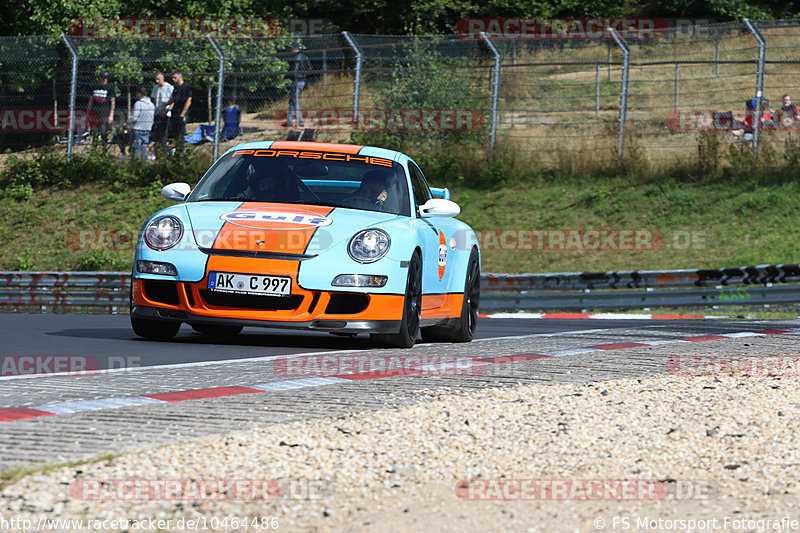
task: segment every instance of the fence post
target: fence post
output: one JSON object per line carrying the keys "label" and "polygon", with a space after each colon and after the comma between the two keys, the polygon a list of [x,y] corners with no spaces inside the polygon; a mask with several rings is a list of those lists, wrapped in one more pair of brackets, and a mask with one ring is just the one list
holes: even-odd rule
{"label": "fence post", "polygon": [[207,78],[207,88],[208,86],[207,102],[208,122],[212,121],[213,106],[212,105],[212,82],[213,78],[210,74]]}
{"label": "fence post", "polygon": [[596,90],[596,100],[595,104],[596,118],[599,118],[600,102],[600,64],[596,62],[596,74],[595,78]]}
{"label": "fence post", "polygon": [[343,31],[342,34],[344,38],[353,50],[356,56],[356,61],[354,85],[353,100],[353,121],[356,126],[360,122],[358,118],[362,68],[363,58],[362,52],[348,31]]}
{"label": "fence post", "polygon": [[[68,161],[71,159],[74,141],[75,117],[75,111],[77,91],[78,61],[78,54],[73,42],[65,33],[61,35],[62,40],[66,45],[72,57],[71,79],[70,86],[70,104],[69,111],[67,151],[66,156]],[[86,119],[88,122],[88,115]]]}
{"label": "fence post", "polygon": [[327,83],[327,50],[323,49],[322,52],[322,67],[323,83],[324,87]]}
{"label": "fence post", "polygon": [[219,59],[218,73],[217,104],[215,116],[215,128],[214,139],[213,158],[215,162],[219,155],[220,138],[222,133],[221,120],[223,98],[224,76],[224,67],[225,57],[223,52],[211,35],[206,35],[206,37],[217,54]]}
{"label": "fence post", "polygon": [[763,96],[764,75],[766,46],[766,41],[761,33],[749,19],[746,18],[742,20],[751,32],[758,43],[759,50],[758,51],[757,76],[756,85],[756,107],[753,113],[753,151],[757,151],[758,147],[760,126],[761,104]]}
{"label": "fence post", "polygon": [[498,117],[499,96],[501,67],[501,55],[491,39],[485,32],[480,32],[481,37],[486,43],[490,50],[493,54],[495,59],[494,66],[492,84],[492,98],[491,109],[492,115],[490,129],[490,146],[493,150],[495,146]]}
{"label": "fence post", "polygon": [[715,57],[716,73],[716,77],[719,77],[719,58],[720,60],[719,51],[719,30],[715,31]]}
{"label": "fence post", "polygon": [[623,54],[622,74],[620,94],[620,103],[617,146],[617,154],[620,158],[623,153],[624,129],[626,118],[628,90],[628,86],[630,63],[630,49],[614,28],[609,27],[608,30],[611,34],[614,40],[621,49]]}
{"label": "fence post", "polygon": [[679,63],[675,62],[675,67],[674,92],[674,109],[677,111],[679,107]]}

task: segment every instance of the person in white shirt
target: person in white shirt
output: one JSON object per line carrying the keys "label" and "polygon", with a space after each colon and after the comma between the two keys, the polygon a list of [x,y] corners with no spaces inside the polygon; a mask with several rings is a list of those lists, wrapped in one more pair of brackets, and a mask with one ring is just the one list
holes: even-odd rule
{"label": "person in white shirt", "polygon": [[147,157],[146,148],[150,141],[149,136],[154,124],[155,107],[151,100],[147,97],[147,93],[145,87],[139,87],[136,91],[137,100],[134,105],[128,124],[131,131],[131,138],[132,150],[134,157],[140,158],[143,162],[147,161]]}
{"label": "person in white shirt", "polygon": [[171,111],[167,110],[163,113],[164,106],[170,99],[174,90],[174,86],[167,82],[163,73],[159,71],[155,75],[155,84],[152,90],[150,98],[155,107],[156,111],[153,128],[151,132],[151,140],[156,143],[160,143],[162,148],[166,148],[167,138],[167,126],[171,115]]}

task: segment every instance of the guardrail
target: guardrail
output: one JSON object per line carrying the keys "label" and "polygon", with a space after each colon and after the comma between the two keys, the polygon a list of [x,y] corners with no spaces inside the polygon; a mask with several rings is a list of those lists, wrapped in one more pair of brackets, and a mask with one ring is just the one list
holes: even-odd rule
{"label": "guardrail", "polygon": [[60,313],[83,312],[128,313],[131,272],[15,272],[0,272],[0,311],[31,311]]}
{"label": "guardrail", "polygon": [[[633,309],[651,307],[705,307],[730,305],[749,306],[800,303],[800,284],[791,284],[800,281],[800,264],[713,269],[687,270],[549,273],[537,274],[485,274],[481,276],[481,311],[575,309]],[[0,272],[0,311],[128,313],[130,272]]]}

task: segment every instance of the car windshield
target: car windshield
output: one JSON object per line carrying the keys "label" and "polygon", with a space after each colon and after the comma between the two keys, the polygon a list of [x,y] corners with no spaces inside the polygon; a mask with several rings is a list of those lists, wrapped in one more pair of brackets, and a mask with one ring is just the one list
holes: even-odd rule
{"label": "car windshield", "polygon": [[410,205],[407,183],[402,165],[388,159],[331,152],[244,149],[231,152],[221,158],[192,192],[186,201],[243,201],[327,205],[410,216]]}

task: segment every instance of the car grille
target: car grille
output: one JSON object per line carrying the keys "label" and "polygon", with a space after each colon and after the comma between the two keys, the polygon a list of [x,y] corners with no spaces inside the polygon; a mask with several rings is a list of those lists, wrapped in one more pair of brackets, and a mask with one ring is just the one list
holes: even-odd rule
{"label": "car grille", "polygon": [[205,302],[210,305],[219,307],[243,309],[274,310],[296,310],[302,302],[304,296],[300,295],[279,296],[259,295],[247,295],[219,292],[207,290],[200,290],[200,294]]}

